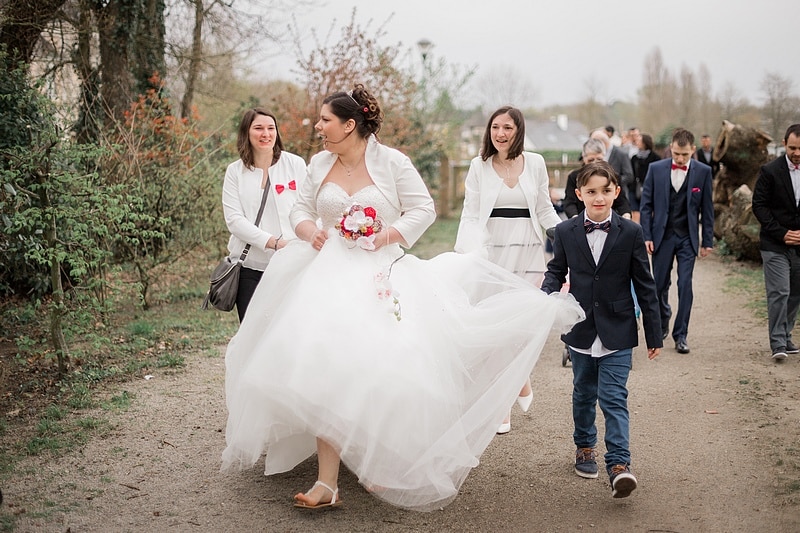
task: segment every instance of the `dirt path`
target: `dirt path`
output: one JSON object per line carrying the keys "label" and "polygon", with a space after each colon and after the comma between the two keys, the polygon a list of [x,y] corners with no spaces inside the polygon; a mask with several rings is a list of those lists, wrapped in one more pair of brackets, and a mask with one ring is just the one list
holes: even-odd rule
{"label": "dirt path", "polygon": [[737,265],[726,265],[716,257],[698,261],[689,355],[678,355],[670,343],[658,359],[650,362],[638,349],[630,382],[633,465],[641,487],[627,500],[612,500],[607,479],[583,480],[572,473],[571,370],[561,366],[561,344],[553,337],[534,372],[535,401],[529,414],[514,410],[512,433],[494,440],[453,504],[439,512],[419,513],[390,508],[365,492],[348,472],[343,473],[340,486],[345,506],[338,510],[309,515],[291,508],[292,494],[313,484],[316,465],[311,459],[287,474],[266,478],[258,469],[235,475],[219,474],[219,456],[224,446],[223,349],[218,357],[190,359],[185,373],[162,374],[124,386],[133,398],[131,409],[112,416],[116,428],[105,438],[94,440],[79,451],[49,462],[37,457],[18,465],[16,476],[6,483],[2,514],[17,513],[17,531],[177,531],[478,531],[566,531],[753,532],[800,531],[800,357],[794,356],[779,366],[769,361],[764,320],[754,318],[742,294],[725,292],[725,279]]}

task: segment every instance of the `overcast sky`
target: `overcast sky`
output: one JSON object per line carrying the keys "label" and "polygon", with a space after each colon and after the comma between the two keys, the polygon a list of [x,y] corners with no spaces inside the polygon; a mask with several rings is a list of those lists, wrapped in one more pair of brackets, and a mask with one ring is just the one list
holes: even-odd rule
{"label": "overcast sky", "polygon": [[[482,1],[458,0],[329,0],[320,7],[295,14],[299,26],[326,34],[335,18],[338,27],[348,23],[353,6],[357,8],[357,19],[364,27],[371,19],[376,25],[387,21],[384,45],[401,44],[416,53],[416,43],[423,38],[433,42],[432,57],[443,57],[451,64],[477,67],[476,80],[494,65],[511,66],[537,90],[536,107],[585,100],[588,94],[587,80],[597,88],[601,99],[633,101],[641,84],[645,56],[659,46],[666,66],[677,76],[683,63],[694,71],[704,62],[710,71],[715,96],[731,81],[751,103],[760,104],[763,96],[759,86],[766,72],[778,72],[794,81],[793,94],[800,94],[800,59],[797,54],[800,23],[797,0],[671,0],[667,1],[531,0]],[[292,78],[289,69],[296,65],[285,59],[272,58],[266,61],[274,77]]]}

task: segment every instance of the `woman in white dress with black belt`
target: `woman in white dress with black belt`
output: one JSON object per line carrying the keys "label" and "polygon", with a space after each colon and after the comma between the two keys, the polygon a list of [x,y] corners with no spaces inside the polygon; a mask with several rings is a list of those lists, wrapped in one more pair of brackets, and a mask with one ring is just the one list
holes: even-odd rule
{"label": "woman in white dress with black belt", "polygon": [[[523,114],[516,108],[504,105],[491,115],[484,133],[480,156],[473,159],[466,178],[464,203],[454,251],[461,253],[479,252],[493,262],[537,286],[541,283],[546,267],[543,230],[556,226],[561,221],[552,204],[549,193],[549,179],[542,155],[524,151],[525,125]],[[533,397],[529,377],[520,379],[523,384],[517,402],[527,412]],[[497,433],[507,433],[510,429],[510,415],[500,425]]]}

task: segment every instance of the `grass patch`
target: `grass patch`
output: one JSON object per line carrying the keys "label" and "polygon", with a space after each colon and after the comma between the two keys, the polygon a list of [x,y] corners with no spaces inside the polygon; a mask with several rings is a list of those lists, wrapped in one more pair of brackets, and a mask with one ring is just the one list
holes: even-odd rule
{"label": "grass patch", "polygon": [[156,366],[160,368],[177,368],[185,366],[185,361],[184,357],[177,355],[168,353],[160,356],[156,362]]}
{"label": "grass patch", "polygon": [[752,311],[757,318],[763,319],[767,319],[767,310],[763,271],[760,267],[753,265],[741,263],[730,263],[731,267],[731,274],[726,280],[723,289],[726,292],[744,294],[747,298],[746,308]]}
{"label": "grass patch", "polygon": [[425,232],[408,252],[423,259],[429,259],[443,252],[452,252],[455,244],[455,240],[460,218],[440,218]]}
{"label": "grass patch", "polygon": [[126,391],[124,391],[118,395],[112,396],[109,401],[102,404],[103,409],[110,410],[124,411],[130,408],[131,400],[131,395]]}

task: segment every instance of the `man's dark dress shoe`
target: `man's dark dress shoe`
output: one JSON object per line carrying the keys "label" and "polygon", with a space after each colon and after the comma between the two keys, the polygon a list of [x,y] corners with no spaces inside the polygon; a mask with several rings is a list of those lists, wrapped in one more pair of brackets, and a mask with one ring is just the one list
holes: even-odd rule
{"label": "man's dark dress shoe", "polygon": [[662,340],[667,338],[669,334],[669,330],[664,330],[666,331],[662,331]]}
{"label": "man's dark dress shoe", "polygon": [[690,349],[687,344],[686,341],[680,340],[681,341],[677,341],[675,345],[677,352],[682,354],[686,354],[690,353]]}

